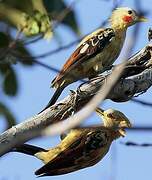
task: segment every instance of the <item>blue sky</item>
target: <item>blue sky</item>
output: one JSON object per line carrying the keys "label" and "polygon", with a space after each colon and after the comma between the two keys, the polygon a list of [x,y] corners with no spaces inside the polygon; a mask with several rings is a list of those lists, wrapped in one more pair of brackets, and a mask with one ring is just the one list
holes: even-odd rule
{"label": "blue sky", "polygon": [[[93,167],[81,170],[77,172],[66,175],[53,177],[45,177],[46,180],[51,179],[69,180],[74,179],[85,178],[97,180],[103,179],[106,180],[120,180],[137,179],[139,180],[152,178],[151,167],[152,157],[151,155],[152,149],[150,148],[127,147],[119,143],[130,140],[141,143],[143,142],[147,142],[151,143],[151,139],[152,133],[146,132],[134,133],[128,132],[127,137],[114,142],[110,151],[102,161]],[[16,98],[5,98],[5,100],[12,109],[18,121],[21,122],[27,119],[27,118],[36,114],[45,106],[55,90],[50,89],[50,83],[56,74],[45,69],[37,65],[32,68],[26,68],[19,64],[14,66],[19,76],[18,75],[20,86],[19,92]],[[8,179],[9,180],[35,180],[36,178],[34,171],[43,165],[39,160],[32,157],[15,153],[10,153],[1,158],[0,167],[0,180]],[[86,0],[82,0],[77,3],[75,7],[80,28],[82,35],[90,32],[100,25],[103,20],[110,14],[110,10],[112,7],[112,1],[96,0],[90,1]],[[103,106],[104,109],[113,108],[118,109],[125,113],[134,125],[152,125],[151,119],[152,113],[151,108],[142,106],[133,102],[115,103],[107,99]],[[142,23],[140,33],[133,51],[134,53],[143,47],[147,44],[147,33],[148,29],[151,25],[152,19],[152,6],[150,6],[151,0],[141,0],[144,9],[149,11],[148,18],[149,19],[148,23]],[[54,55],[40,60],[48,64],[60,69],[75,47],[75,46]],[[35,44],[30,45],[29,47],[34,56],[51,50],[57,47],[57,42],[53,39],[49,42],[43,40]],[[45,138],[40,138],[30,141],[30,143],[39,145],[47,148],[53,146],[59,142],[59,137],[43,137]],[[63,43],[67,44],[77,38],[73,32],[63,26],[59,26],[57,29],[61,36]],[[151,101],[151,88],[146,93],[140,96],[139,98],[144,100]],[[61,99],[68,94],[69,89],[75,89],[79,83],[74,83],[62,93]],[[126,6],[134,8],[134,0],[124,0],[123,6]],[[88,120],[89,123],[95,123],[100,122],[99,118],[93,114]],[[128,30],[127,39],[124,48],[124,50],[131,38],[132,27]],[[120,62],[126,51],[122,51],[119,59],[116,63]],[[71,2],[71,0],[66,0],[67,4]],[[3,122],[0,127],[4,127]]]}

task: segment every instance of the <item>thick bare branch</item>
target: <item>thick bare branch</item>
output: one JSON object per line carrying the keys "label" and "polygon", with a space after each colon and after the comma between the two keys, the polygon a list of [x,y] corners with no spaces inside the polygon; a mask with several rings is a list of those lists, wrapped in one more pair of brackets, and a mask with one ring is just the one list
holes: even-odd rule
{"label": "thick bare branch", "polygon": [[[58,103],[47,109],[42,113],[31,118],[22,123],[17,125],[6,131],[0,135],[0,156],[6,153],[8,149],[5,149],[7,145],[11,142],[11,147],[15,146],[18,142],[20,136],[21,143],[25,142],[31,139],[40,135],[41,130],[42,130],[49,125],[67,118],[74,112],[76,112],[86,105],[90,100],[98,91],[102,85],[107,83],[107,78],[111,73],[112,71],[105,75],[101,75],[93,79],[88,82],[82,84],[76,91],[72,91],[70,95]],[[107,98],[117,102],[122,102],[130,100],[133,96],[146,91],[151,87],[152,83],[152,70],[151,66],[152,58],[152,45],[149,44],[139,52],[129,59],[126,66],[125,70],[116,84],[108,95]],[[119,65],[116,67],[119,68]],[[103,92],[104,94],[104,89]]]}

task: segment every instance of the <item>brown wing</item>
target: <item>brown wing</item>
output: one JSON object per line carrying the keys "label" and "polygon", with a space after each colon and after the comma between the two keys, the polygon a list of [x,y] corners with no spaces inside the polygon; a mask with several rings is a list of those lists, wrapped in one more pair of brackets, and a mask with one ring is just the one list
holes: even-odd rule
{"label": "brown wing", "polygon": [[106,28],[108,29],[100,29],[93,34],[84,38],[80,44],[80,45],[74,52],[67,61],[64,65],[61,71],[52,82],[52,84],[54,84],[67,74],[70,71],[80,64],[85,62],[86,61],[90,58],[95,56],[100,52],[110,43],[112,39],[115,35],[113,30],[110,28]]}
{"label": "brown wing", "polygon": [[[102,159],[101,153],[101,148],[105,152],[105,148],[109,143],[110,139],[108,130],[99,130],[98,128],[87,132],[87,134],[82,134],[82,136],[76,141],[67,149],[63,152],[62,152],[55,158],[51,161],[35,172],[36,175],[44,176],[48,176],[59,175],[68,173],[84,168],[91,166],[95,164],[100,160]],[[105,155],[103,151],[103,153],[102,154]]]}

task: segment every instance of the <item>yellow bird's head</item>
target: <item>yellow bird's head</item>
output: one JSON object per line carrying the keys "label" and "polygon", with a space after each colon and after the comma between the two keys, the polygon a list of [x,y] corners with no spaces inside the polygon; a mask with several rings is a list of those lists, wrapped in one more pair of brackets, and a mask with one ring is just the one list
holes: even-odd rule
{"label": "yellow bird's head", "polygon": [[113,128],[119,131],[120,135],[124,137],[126,134],[124,127],[125,128],[130,128],[132,126],[129,120],[123,113],[119,111],[114,109],[110,109],[106,110],[105,111],[99,108],[96,108],[96,110],[97,114],[103,118],[104,126],[109,128]]}
{"label": "yellow bird's head", "polygon": [[125,29],[139,22],[145,22],[148,20],[145,17],[138,15],[138,13],[134,10],[130,8],[126,7],[122,7],[115,9],[112,13],[110,20],[111,25],[113,29]]}

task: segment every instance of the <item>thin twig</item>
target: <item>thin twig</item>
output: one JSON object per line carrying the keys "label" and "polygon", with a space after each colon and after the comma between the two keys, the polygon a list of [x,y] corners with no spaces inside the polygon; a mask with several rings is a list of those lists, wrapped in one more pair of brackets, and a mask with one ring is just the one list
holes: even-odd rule
{"label": "thin twig", "polygon": [[141,104],[141,105],[150,107],[151,109],[152,107],[152,102],[150,102],[146,101],[133,98],[131,101],[135,103]]}
{"label": "thin twig", "polygon": [[119,143],[127,146],[141,147],[151,147],[152,145],[152,143],[141,143],[141,144],[130,141],[126,142],[121,142]]}
{"label": "thin twig", "polygon": [[48,56],[51,56],[57,53],[58,53],[63,50],[67,49],[71,47],[80,41],[81,41],[82,38],[80,38],[76,40],[71,42],[71,43],[68,44],[60,47],[56,49],[49,51],[39,55],[30,57],[31,56],[24,56],[16,52],[13,53],[18,57],[26,59],[36,58],[34,59],[39,58],[44,58]]}

